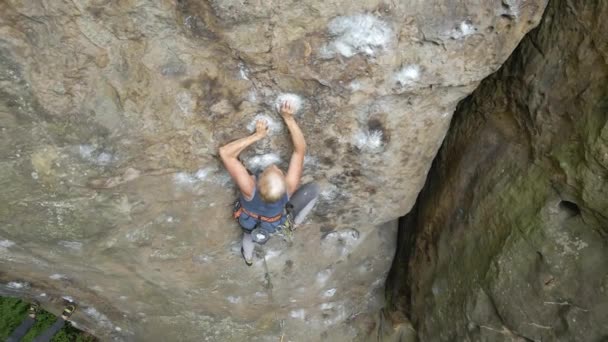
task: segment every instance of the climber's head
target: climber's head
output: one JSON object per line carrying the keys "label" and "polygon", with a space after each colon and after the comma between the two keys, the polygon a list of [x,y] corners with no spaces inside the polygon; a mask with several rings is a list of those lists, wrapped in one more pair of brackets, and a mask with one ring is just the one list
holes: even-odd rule
{"label": "climber's head", "polygon": [[285,175],[276,165],[272,164],[265,169],[259,177],[258,182],[258,188],[263,201],[268,203],[272,203],[278,201],[286,193],[286,188]]}

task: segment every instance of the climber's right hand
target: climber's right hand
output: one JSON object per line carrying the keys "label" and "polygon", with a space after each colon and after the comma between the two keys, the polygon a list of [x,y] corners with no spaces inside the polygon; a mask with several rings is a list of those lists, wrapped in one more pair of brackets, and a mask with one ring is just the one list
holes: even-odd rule
{"label": "climber's right hand", "polygon": [[289,101],[283,101],[281,104],[280,108],[280,112],[283,118],[285,119],[289,119],[293,118],[294,110],[293,106],[292,105]]}

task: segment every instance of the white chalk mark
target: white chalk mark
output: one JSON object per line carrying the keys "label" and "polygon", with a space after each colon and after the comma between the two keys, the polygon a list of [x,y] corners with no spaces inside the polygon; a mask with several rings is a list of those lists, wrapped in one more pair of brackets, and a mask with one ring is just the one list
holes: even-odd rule
{"label": "white chalk mark", "polygon": [[298,310],[293,310],[290,312],[290,316],[291,318],[304,320],[306,315],[306,311],[303,309],[296,309]]}
{"label": "white chalk mark", "polygon": [[66,276],[62,274],[52,274],[52,275],[48,277],[53,280],[58,280],[67,279],[67,276]]}
{"label": "white chalk mark", "polygon": [[257,155],[247,160],[246,161],[247,166],[252,172],[256,172],[261,171],[272,164],[276,165],[281,163],[281,159],[277,154],[273,153],[270,153],[262,155]]}
{"label": "white chalk mark", "polygon": [[106,166],[119,159],[112,154],[106,151],[100,150],[89,144],[79,145],[79,153],[81,158],[93,164],[101,166]]}
{"label": "white chalk mark", "polygon": [[279,95],[275,101],[275,107],[278,113],[279,111],[280,113],[280,106],[281,106],[283,102],[288,102],[293,110],[294,114],[294,115],[298,114],[303,105],[303,101],[301,97],[295,94],[291,93],[284,93]]}
{"label": "white chalk mark", "polygon": [[359,149],[363,151],[370,152],[375,152],[380,151],[384,144],[383,139],[383,132],[379,130],[373,130],[371,131],[358,131],[353,137],[353,144]]}
{"label": "white chalk mark", "polygon": [[15,242],[8,240],[0,240],[0,247],[3,248],[9,248],[15,245]]}
{"label": "white chalk mark", "polygon": [[225,298],[229,301],[229,302],[233,304],[237,304],[241,302],[241,297],[239,296],[229,296]]}
{"label": "white chalk mark", "polygon": [[241,63],[238,64],[240,77],[245,80],[250,80],[249,76],[249,70],[245,64],[241,62]]}
{"label": "white chalk mark", "polygon": [[326,297],[333,297],[335,294],[337,290],[336,288],[333,288],[329,289],[325,291],[324,290],[323,296]]}
{"label": "white chalk mark", "polygon": [[325,285],[333,273],[331,269],[326,269],[317,273],[316,278],[317,285],[318,284],[322,286]]}
{"label": "white chalk mark", "polygon": [[283,128],[282,122],[268,115],[264,114],[257,114],[253,119],[247,126],[248,131],[252,133],[256,131],[256,124],[258,120],[265,120],[268,127],[268,135],[274,135],[278,133],[282,132]]}
{"label": "white chalk mark", "polygon": [[406,65],[401,70],[396,73],[394,77],[396,82],[397,83],[402,86],[407,86],[416,83],[420,79],[421,71],[420,66],[416,65]]}
{"label": "white chalk mark", "polygon": [[29,284],[25,282],[22,282],[12,281],[8,283],[5,285],[9,288],[14,289],[20,289],[29,288]]}
{"label": "white chalk mark", "polygon": [[450,32],[450,37],[453,39],[460,39],[464,38],[473,34],[477,31],[477,29],[470,20],[465,20],[460,23],[457,27],[451,31]]}
{"label": "white chalk mark", "polygon": [[335,38],[330,44],[322,48],[320,52],[321,58],[330,58],[334,57],[336,53],[348,58],[360,53],[370,56],[374,56],[378,50],[383,50],[387,49],[394,35],[392,30],[388,23],[375,16],[368,14],[361,14],[357,15],[336,17],[328,24],[328,32]]}

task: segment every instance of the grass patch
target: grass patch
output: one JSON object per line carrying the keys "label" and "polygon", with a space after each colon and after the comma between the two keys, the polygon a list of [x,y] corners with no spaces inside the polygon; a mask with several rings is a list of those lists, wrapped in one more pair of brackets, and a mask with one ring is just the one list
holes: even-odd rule
{"label": "grass patch", "polygon": [[[17,326],[18,327],[27,315],[27,311],[29,307],[29,303],[20,300],[15,298],[5,297],[0,297],[0,340],[5,341]],[[64,327],[55,335],[51,341],[56,342],[91,342],[98,341],[94,336],[79,330],[66,323]],[[37,316],[35,325],[29,331],[22,340],[24,342],[29,342],[31,341],[54,323],[57,317],[50,313],[41,309]]]}

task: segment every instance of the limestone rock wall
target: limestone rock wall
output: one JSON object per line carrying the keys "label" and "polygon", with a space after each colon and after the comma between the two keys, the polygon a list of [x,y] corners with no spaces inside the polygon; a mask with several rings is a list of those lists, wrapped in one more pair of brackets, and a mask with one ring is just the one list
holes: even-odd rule
{"label": "limestone rock wall", "polygon": [[540,26],[528,35],[499,72],[481,83],[473,95],[460,105],[416,207],[403,222],[399,252],[389,286],[392,305],[399,312],[410,317],[421,341],[605,341],[608,337],[608,169],[608,27],[604,18],[608,15],[608,3],[601,1],[571,1],[551,0]]}
{"label": "limestone rock wall", "polygon": [[[44,306],[57,313],[63,295],[77,300],[82,306],[73,319],[81,327],[105,339],[160,340],[277,341],[281,336],[291,340],[351,340],[365,332],[355,325],[382,304],[383,283],[395,248],[395,224],[381,225],[409,212],[446,131],[457,102],[470,93],[484,77],[498,69],[526,32],[538,23],[546,0],[510,1],[392,1],[126,0],[116,1],[96,0],[0,1],[0,293],[42,300]],[[215,155],[219,145],[248,134],[255,117],[266,116],[273,129],[270,137],[242,154],[244,163],[255,171],[274,161],[285,168],[291,150],[287,132],[273,109],[278,97],[286,93],[296,94],[303,105],[297,117],[309,142],[303,181],[318,181],[323,191],[315,213],[290,242],[279,239],[259,251],[255,266],[246,269],[239,255],[239,230],[229,217],[236,190]]]}

